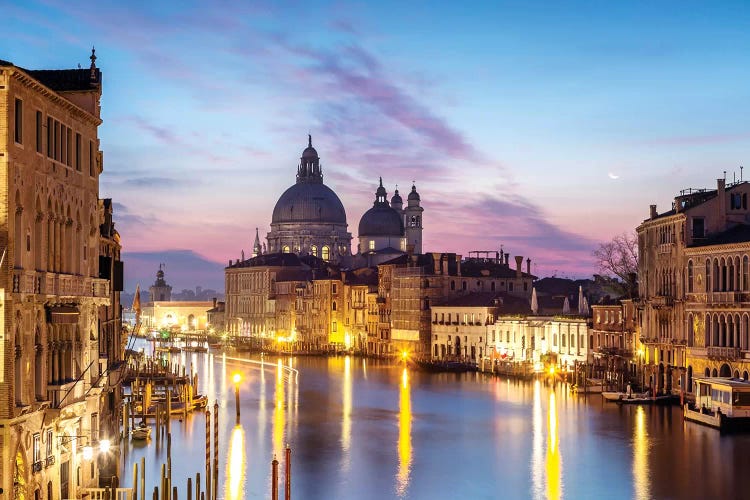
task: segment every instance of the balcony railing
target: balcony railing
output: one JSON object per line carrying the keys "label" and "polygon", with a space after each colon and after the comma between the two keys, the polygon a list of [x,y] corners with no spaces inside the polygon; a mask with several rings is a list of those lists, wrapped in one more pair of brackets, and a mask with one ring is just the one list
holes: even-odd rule
{"label": "balcony railing", "polygon": [[733,347],[712,347],[707,347],[707,355],[710,359],[725,360],[732,361],[737,360],[740,356],[740,349]]}
{"label": "balcony railing", "polygon": [[60,408],[80,401],[84,399],[85,389],[83,380],[82,380],[65,383],[60,385],[48,385],[47,390],[48,394],[48,398],[51,403],[51,408]]}
{"label": "balcony railing", "polygon": [[74,296],[108,298],[110,290],[110,284],[109,280],[76,275],[52,273],[21,269],[14,269],[12,287],[13,293],[65,296]]}
{"label": "balcony railing", "polygon": [[665,295],[656,295],[651,298],[651,303],[652,301],[653,306],[657,307],[674,306],[674,297]]}

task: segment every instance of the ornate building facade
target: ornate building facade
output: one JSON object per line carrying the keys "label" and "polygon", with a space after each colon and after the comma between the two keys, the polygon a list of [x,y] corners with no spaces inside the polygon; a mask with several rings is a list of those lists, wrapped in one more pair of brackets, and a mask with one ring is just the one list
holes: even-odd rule
{"label": "ornate building facade", "polygon": [[662,392],[673,392],[679,389],[692,390],[692,378],[697,375],[744,376],[750,369],[750,346],[747,339],[750,308],[748,252],[750,248],[750,214],[747,203],[750,185],[742,181],[727,185],[725,179],[718,179],[716,189],[685,189],[674,200],[671,210],[659,215],[655,205],[651,206],[650,217],[637,228],[639,244],[639,293],[638,308],[640,341],[644,344],[645,380]]}
{"label": "ornate building facade", "polygon": [[101,426],[103,412],[108,412],[111,392],[120,384],[112,370],[119,363],[119,292],[122,275],[119,237],[112,226],[110,204],[99,199],[99,178],[103,168],[98,136],[102,76],[93,53],[89,69],[30,71],[0,60],[0,167],[5,180],[0,186],[0,444],[0,486],[14,498],[79,498],[83,487],[98,485],[100,459],[88,460],[83,451],[110,437],[111,425]]}

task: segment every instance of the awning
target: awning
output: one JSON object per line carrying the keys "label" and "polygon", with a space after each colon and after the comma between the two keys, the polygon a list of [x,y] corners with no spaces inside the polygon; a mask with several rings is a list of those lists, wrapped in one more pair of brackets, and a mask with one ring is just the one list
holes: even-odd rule
{"label": "awning", "polygon": [[48,323],[59,324],[74,324],[78,322],[80,313],[78,307],[74,306],[61,305],[59,306],[52,306],[48,307]]}

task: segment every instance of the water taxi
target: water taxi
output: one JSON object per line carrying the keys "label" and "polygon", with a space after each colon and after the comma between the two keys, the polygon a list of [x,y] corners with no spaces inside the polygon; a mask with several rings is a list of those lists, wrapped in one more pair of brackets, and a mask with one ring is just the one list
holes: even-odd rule
{"label": "water taxi", "polygon": [[747,380],[726,377],[694,378],[695,398],[695,403],[684,404],[683,411],[684,419],[724,430],[750,430],[750,384]]}

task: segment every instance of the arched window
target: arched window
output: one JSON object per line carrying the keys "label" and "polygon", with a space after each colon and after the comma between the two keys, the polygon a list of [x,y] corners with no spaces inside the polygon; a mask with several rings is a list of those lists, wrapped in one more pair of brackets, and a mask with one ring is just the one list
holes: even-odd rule
{"label": "arched window", "polygon": [[310,252],[312,256],[318,257],[318,249],[316,245],[312,245],[310,248]]}
{"label": "arched window", "polygon": [[688,265],[688,275],[687,279],[688,283],[688,293],[693,293],[694,283],[693,279],[694,273],[693,264],[692,260],[689,260]]}
{"label": "arched window", "polygon": [[711,270],[711,262],[708,258],[706,261],[706,270],[705,291],[709,293],[712,289]]}
{"label": "arched window", "polygon": [[450,288],[452,291],[455,290],[455,281],[453,280],[451,280],[450,284]]}
{"label": "arched window", "polygon": [[282,248],[282,253],[290,253],[290,247],[288,245],[284,245]]}
{"label": "arched window", "polygon": [[495,281],[491,282],[491,287],[490,285],[491,291],[493,291],[494,292],[496,288],[495,282],[493,282]]}
{"label": "arched window", "polygon": [[429,288],[430,284],[428,279],[425,279],[424,282],[424,288]]}
{"label": "arched window", "polygon": [[323,246],[322,249],[322,253],[321,258],[326,261],[328,261],[330,258],[330,248],[327,246]]}
{"label": "arched window", "polygon": [[467,283],[464,279],[464,281],[462,281],[462,290],[467,290]]}
{"label": "arched window", "polygon": [[337,311],[337,304],[334,300],[332,303],[332,311]]}
{"label": "arched window", "polygon": [[744,255],[742,263],[742,290],[747,292],[749,283],[748,276],[748,255]]}

